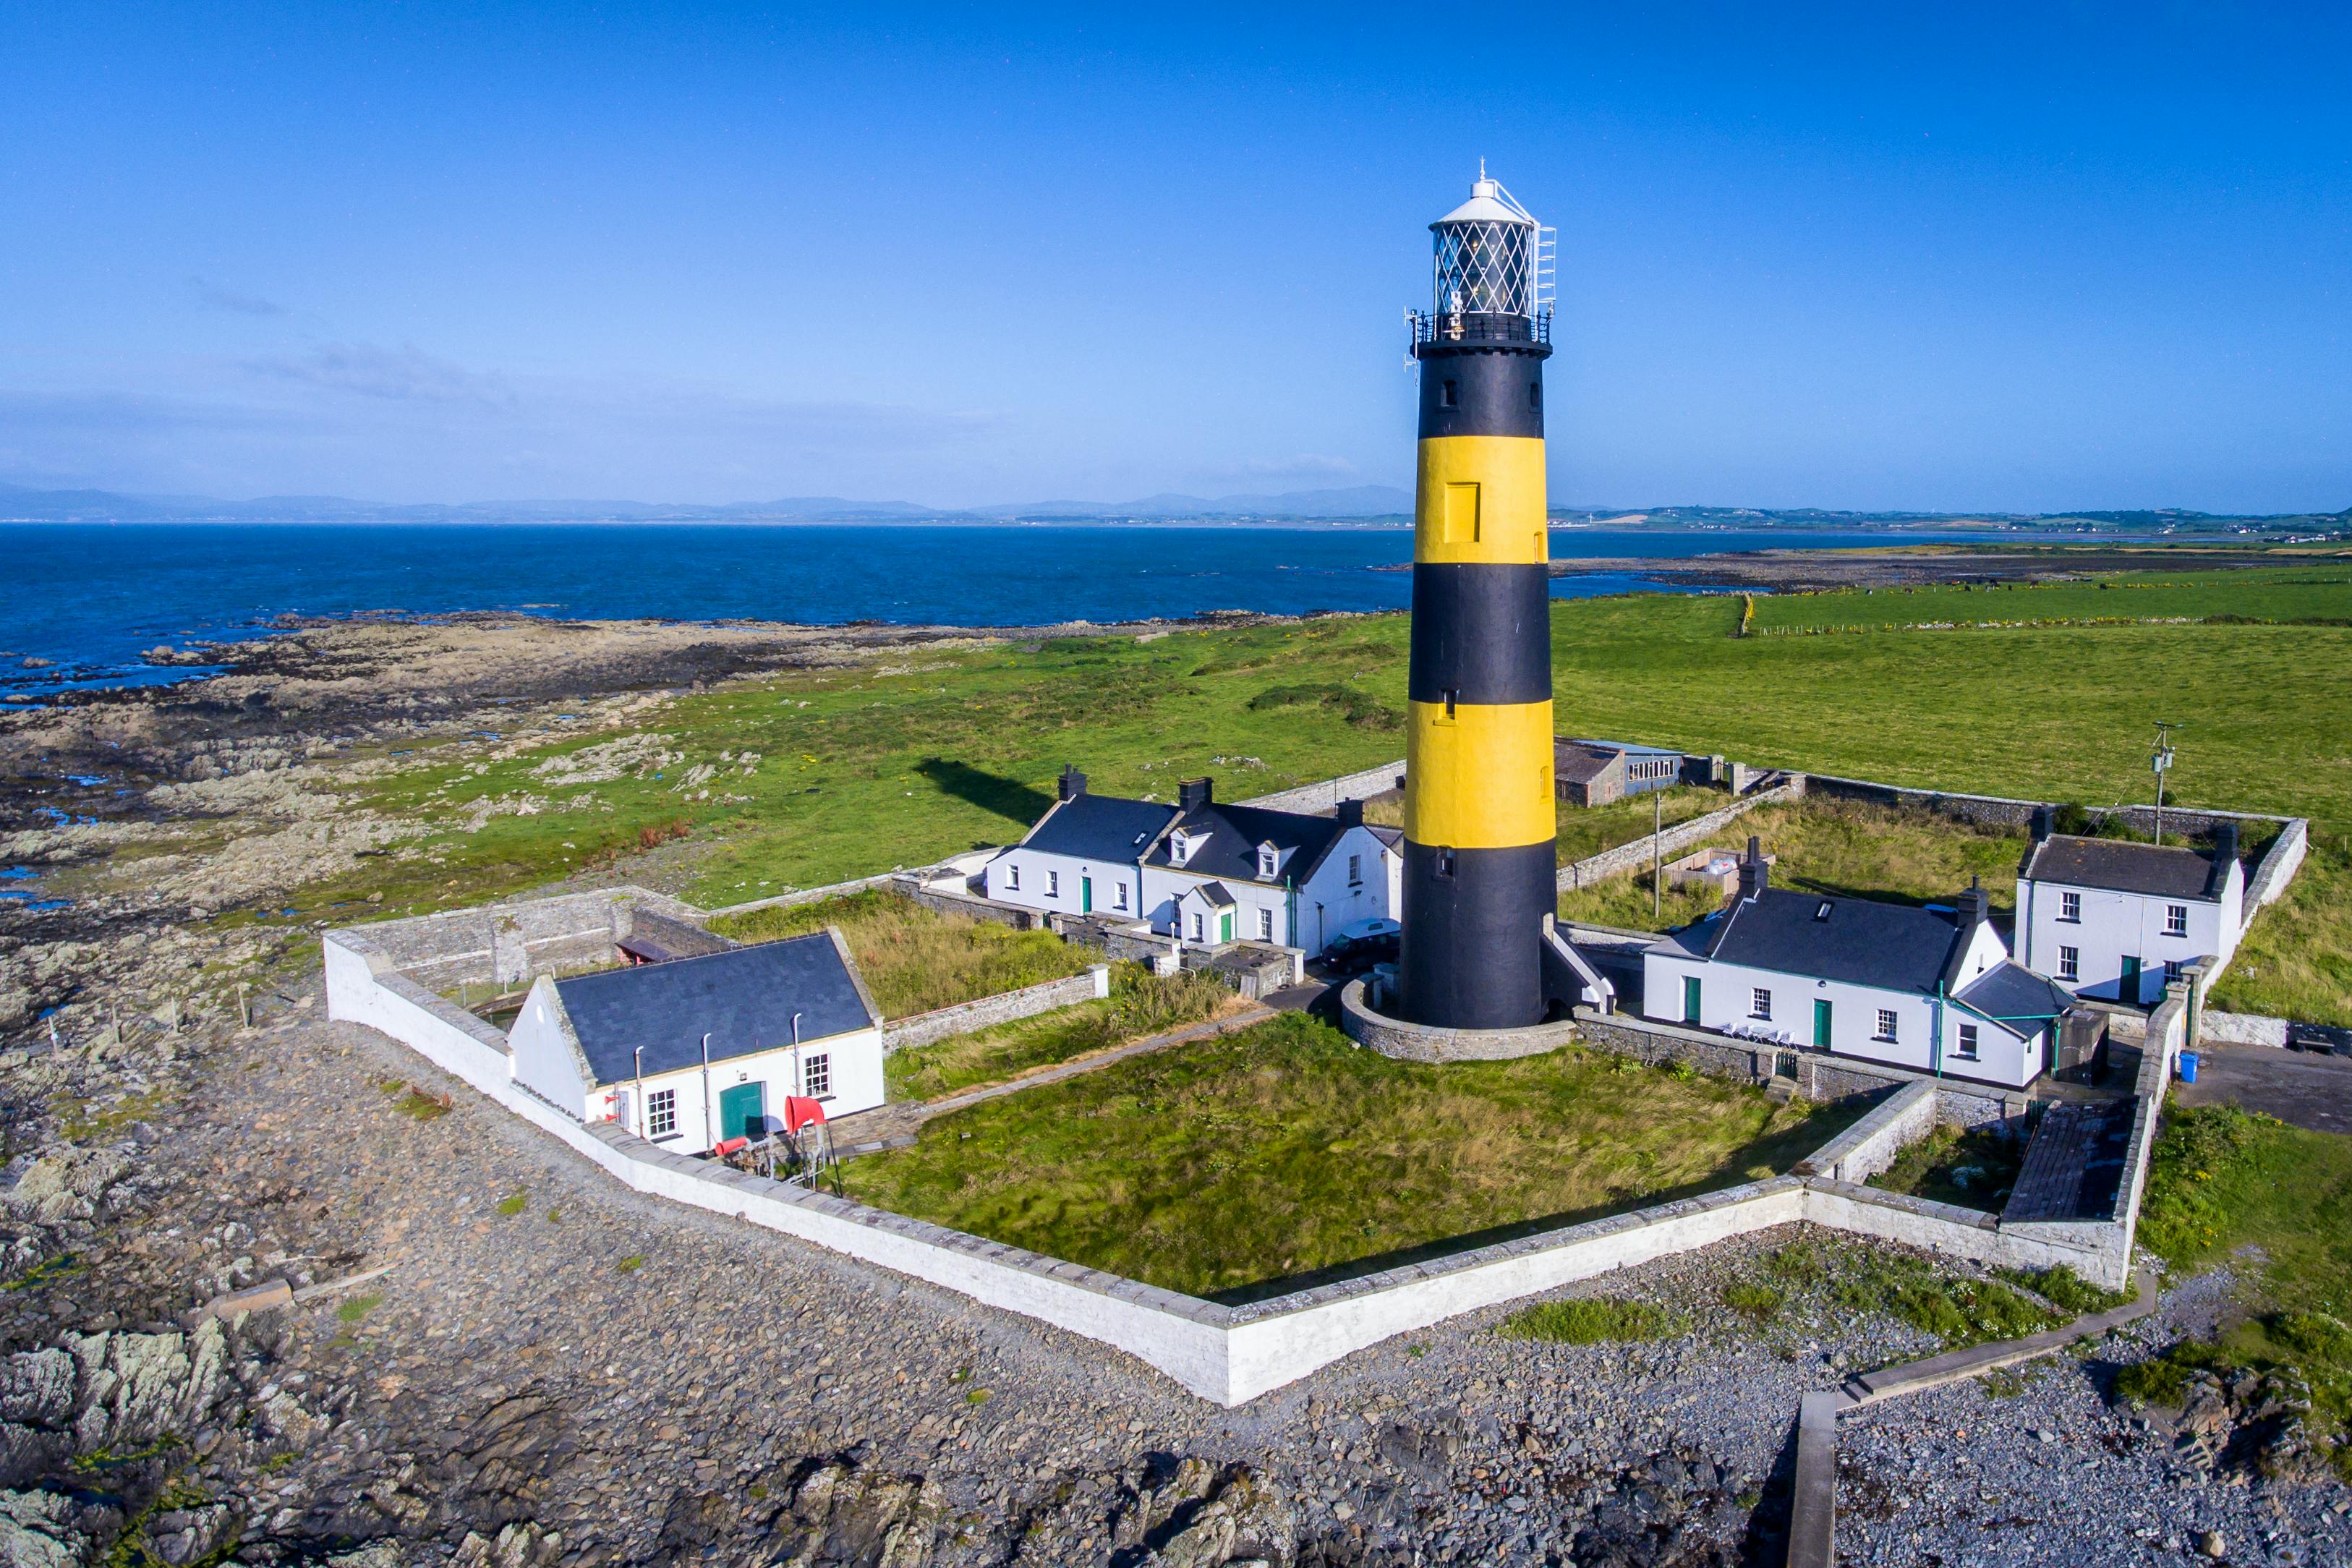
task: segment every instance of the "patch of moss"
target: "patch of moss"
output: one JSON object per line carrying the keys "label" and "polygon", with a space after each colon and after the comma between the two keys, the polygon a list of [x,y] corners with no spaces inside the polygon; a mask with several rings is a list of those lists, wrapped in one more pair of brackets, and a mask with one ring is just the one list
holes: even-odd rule
{"label": "patch of moss", "polygon": [[1538,1303],[1514,1313],[1496,1330],[1501,1337],[1579,1344],[1653,1340],[1681,1332],[1687,1327],[1687,1320],[1646,1301],[1609,1299],[1576,1299]]}

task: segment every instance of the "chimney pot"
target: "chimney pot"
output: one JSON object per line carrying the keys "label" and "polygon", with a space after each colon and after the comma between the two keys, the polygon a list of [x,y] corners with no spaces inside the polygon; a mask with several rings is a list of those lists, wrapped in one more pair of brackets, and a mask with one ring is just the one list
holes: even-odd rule
{"label": "chimney pot", "polygon": [[1086,794],[1087,786],[1087,777],[1073,766],[1066,766],[1057,781],[1057,800],[1066,802]]}

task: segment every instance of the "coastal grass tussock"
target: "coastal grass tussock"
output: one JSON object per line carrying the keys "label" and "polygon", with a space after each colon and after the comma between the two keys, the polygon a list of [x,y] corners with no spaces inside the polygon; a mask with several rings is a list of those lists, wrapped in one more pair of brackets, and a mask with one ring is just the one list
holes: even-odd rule
{"label": "coastal grass tussock", "polygon": [[1330,710],[1350,724],[1364,729],[1392,731],[1402,729],[1402,717],[1392,708],[1351,685],[1334,682],[1271,687],[1252,698],[1246,705],[1253,712],[1302,706],[1320,706]]}
{"label": "coastal grass tussock", "polygon": [[1633,1300],[1577,1299],[1537,1303],[1511,1314],[1496,1331],[1500,1337],[1583,1345],[1607,1342],[1652,1341],[1685,1332],[1689,1320],[1650,1302]]}
{"label": "coastal grass tussock", "polygon": [[902,1017],[1082,973],[1096,955],[1047,931],[1023,931],[960,915],[940,913],[888,892],[867,890],[807,904],[756,910],[712,922],[712,929],[742,942],[772,942],[837,926],[877,1006],[887,1019]]}
{"label": "coastal grass tussock", "polygon": [[1357,1048],[1335,1029],[1305,1015],[1288,1014],[1220,1036],[1161,1050],[931,1119],[913,1146],[864,1156],[844,1168],[850,1195],[888,1210],[1195,1295],[1241,1300],[1740,1184],[1757,1168],[1783,1171],[1860,1114],[1862,1107],[1780,1106],[1760,1091],[1718,1080],[1610,1071],[1613,1058],[1580,1052],[1441,1066],[1398,1061]]}

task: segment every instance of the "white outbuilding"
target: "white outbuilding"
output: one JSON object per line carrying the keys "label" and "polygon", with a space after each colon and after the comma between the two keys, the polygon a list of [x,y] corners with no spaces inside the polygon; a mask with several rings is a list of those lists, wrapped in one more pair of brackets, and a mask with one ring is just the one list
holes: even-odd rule
{"label": "white outbuilding", "polygon": [[1980,887],[1968,889],[1950,910],[1773,888],[1754,838],[1739,868],[1739,889],[1717,911],[1652,945],[1643,954],[1643,1015],[1656,1020],[2011,1088],[2024,1088],[2053,1064],[2057,1024],[2072,1000],[2046,980],[2013,962],[1989,917],[1989,900]]}
{"label": "white outbuilding", "polygon": [[2167,981],[2198,958],[2227,962],[2242,935],[2244,889],[2236,824],[2221,823],[2209,850],[2054,834],[2046,809],[2035,815],[2033,843],[2021,862],[2017,889],[2019,958],[2080,996],[2146,1006],[2161,1000]]}
{"label": "white outbuilding", "polygon": [[1345,928],[1370,919],[1395,919],[1402,901],[1401,833],[1365,824],[1361,801],[1341,802],[1330,816],[1217,804],[1207,777],[1182,781],[1174,805],[1091,794],[1082,773],[1065,772],[1055,802],[1018,844],[998,854],[982,870],[986,897],[1055,913],[1100,915],[1148,922],[1153,931],[1206,947],[1249,941],[1319,952]]}
{"label": "white outbuilding", "polygon": [[612,1121],[655,1142],[696,1154],[737,1136],[757,1139],[780,1129],[786,1096],[818,1100],[828,1121],[880,1105],[885,1100],[881,1018],[835,929],[805,936],[560,979],[538,978],[508,1035],[515,1079],[543,1098],[589,1121]]}

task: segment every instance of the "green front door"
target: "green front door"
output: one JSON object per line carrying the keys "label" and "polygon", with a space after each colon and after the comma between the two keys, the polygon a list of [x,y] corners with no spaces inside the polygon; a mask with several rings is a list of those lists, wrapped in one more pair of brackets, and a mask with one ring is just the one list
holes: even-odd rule
{"label": "green front door", "polygon": [[764,1082],[750,1082],[726,1089],[719,1098],[719,1136],[722,1142],[738,1137],[757,1138],[765,1135]]}
{"label": "green front door", "polygon": [[1683,992],[1683,1002],[1684,1022],[1695,1026],[1699,1025],[1701,1014],[1701,979],[1696,976],[1687,976],[1684,978]]}
{"label": "green front door", "polygon": [[2142,966],[2141,958],[2134,955],[2124,955],[2121,960],[2121,975],[2119,986],[2120,999],[2126,1004],[2137,1005],[2139,1000],[2139,981]]}
{"label": "green front door", "polygon": [[1813,1026],[1812,1045],[1818,1048],[1828,1049],[1832,1044],[1832,1005],[1829,1000],[1818,999],[1813,1004]]}
{"label": "green front door", "polygon": [[1093,886],[1090,875],[1081,875],[1081,903],[1082,912],[1091,912],[1093,906]]}
{"label": "green front door", "polygon": [[1234,940],[1234,917],[1232,911],[1224,911],[1220,918],[1220,942],[1229,943]]}

